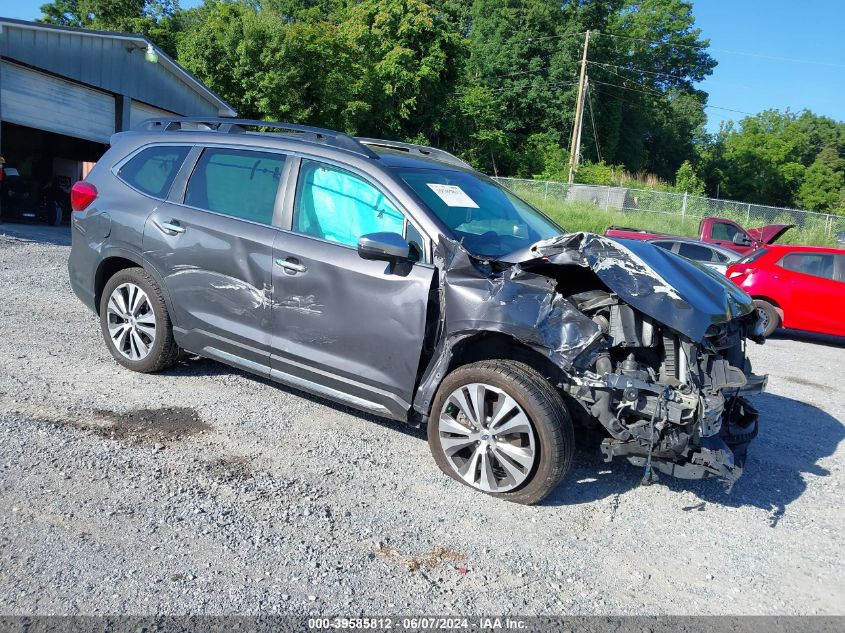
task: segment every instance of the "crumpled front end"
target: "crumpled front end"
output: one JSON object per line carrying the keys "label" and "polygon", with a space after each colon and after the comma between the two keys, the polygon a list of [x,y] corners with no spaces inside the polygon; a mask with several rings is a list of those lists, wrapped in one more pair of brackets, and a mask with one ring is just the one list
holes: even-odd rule
{"label": "crumpled front end", "polygon": [[620,456],[645,468],[647,477],[655,470],[681,478],[696,479],[714,475],[731,485],[740,477],[748,443],[757,435],[758,413],[746,398],[764,391],[767,378],[753,374],[745,353],[745,337],[757,325],[754,313],[712,326],[701,341],[693,341],[632,308],[608,291],[593,291],[570,297],[571,301],[600,325],[606,345],[588,371],[572,373],[563,388],[585,411],[602,425],[608,434],[601,447],[606,462]]}
{"label": "crumpled front end", "polygon": [[723,277],[649,244],[581,233],[564,235],[536,245],[512,262],[475,260],[458,244],[444,239],[438,247],[439,292],[436,346],[422,375],[414,406],[424,414],[439,382],[454,362],[454,351],[461,342],[486,331],[501,334],[538,353],[556,369],[546,376],[565,395],[574,416],[587,424],[600,425],[607,435],[600,447],[607,462],[618,456],[644,467],[649,478],[657,471],[683,478],[719,477],[731,486],[741,474],[747,446],[757,433],[758,414],[747,398],[763,391],[767,378],[754,375],[745,353],[747,340],[763,341],[751,299]]}

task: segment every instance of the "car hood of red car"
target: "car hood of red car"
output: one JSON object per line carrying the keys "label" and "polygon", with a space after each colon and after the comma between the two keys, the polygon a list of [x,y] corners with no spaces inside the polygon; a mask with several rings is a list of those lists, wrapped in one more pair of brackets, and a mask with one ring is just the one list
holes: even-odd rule
{"label": "car hood of red car", "polygon": [[747,229],[747,233],[755,240],[764,244],[772,244],[787,231],[796,225],[790,224],[773,224],[761,227]]}

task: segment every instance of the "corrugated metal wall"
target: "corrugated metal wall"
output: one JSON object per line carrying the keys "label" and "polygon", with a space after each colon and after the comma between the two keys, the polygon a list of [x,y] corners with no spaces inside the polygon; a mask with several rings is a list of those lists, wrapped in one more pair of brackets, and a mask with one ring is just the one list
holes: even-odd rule
{"label": "corrugated metal wall", "polygon": [[166,110],[185,115],[218,115],[219,105],[201,94],[184,78],[178,76],[167,67],[163,59],[156,64],[145,61],[145,50],[137,42],[56,30],[40,30],[18,26],[5,21],[2,25],[0,53],[6,59],[28,65]]}

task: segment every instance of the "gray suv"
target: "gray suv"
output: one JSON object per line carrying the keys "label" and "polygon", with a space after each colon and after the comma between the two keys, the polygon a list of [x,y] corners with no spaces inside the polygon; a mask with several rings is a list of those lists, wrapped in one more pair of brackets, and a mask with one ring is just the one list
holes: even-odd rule
{"label": "gray suv", "polygon": [[648,243],[564,231],[542,213],[452,155],[432,147],[354,137],[321,128],[234,119],[181,118],[148,120],[138,130],[118,134],[86,180],[73,186],[71,285],[81,300],[98,314],[105,343],[116,362],[133,371],[155,372],[175,364],[182,351],[210,358],[361,410],[417,425],[425,422],[434,460],[447,475],[480,491],[521,503],[538,503],[560,483],[572,460],[574,431],[599,430],[604,460],[622,457],[643,468],[649,481],[658,471],[683,478],[719,477],[730,485],[739,477],[748,444],[757,432],[757,413],[746,398],[764,390],[765,377],[754,375],[745,354],[746,338],[763,342],[752,300],[724,277]]}

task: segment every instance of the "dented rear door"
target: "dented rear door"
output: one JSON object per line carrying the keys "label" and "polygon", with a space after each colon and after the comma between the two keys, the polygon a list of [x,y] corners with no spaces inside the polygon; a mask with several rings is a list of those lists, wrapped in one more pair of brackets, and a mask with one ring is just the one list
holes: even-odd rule
{"label": "dented rear door", "polygon": [[216,147],[204,149],[190,173],[185,178],[178,199],[164,202],[149,216],[144,229],[143,245],[145,260],[160,274],[169,296],[175,335],[180,346],[190,351],[269,375],[271,274],[273,245],[278,230],[272,226],[279,186],[285,167],[285,155],[241,149]]}

